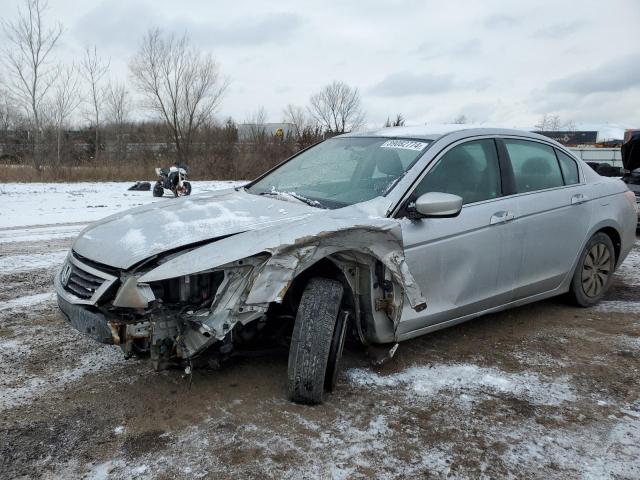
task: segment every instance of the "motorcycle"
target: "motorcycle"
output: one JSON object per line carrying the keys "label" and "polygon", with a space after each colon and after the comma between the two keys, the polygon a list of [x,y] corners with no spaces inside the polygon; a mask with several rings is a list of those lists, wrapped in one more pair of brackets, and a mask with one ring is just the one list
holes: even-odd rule
{"label": "motorcycle", "polygon": [[175,197],[190,195],[191,191],[191,183],[187,179],[187,166],[175,165],[168,168],[156,168],[155,171],[159,178],[153,188],[153,197],[162,197],[166,190],[171,191]]}

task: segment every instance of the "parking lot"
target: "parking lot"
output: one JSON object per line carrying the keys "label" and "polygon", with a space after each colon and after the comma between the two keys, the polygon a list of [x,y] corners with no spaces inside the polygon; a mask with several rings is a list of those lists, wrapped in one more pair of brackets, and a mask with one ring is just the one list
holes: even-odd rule
{"label": "parking lot", "polygon": [[[261,477],[266,478],[496,478],[639,478],[640,468],[640,241],[618,273],[605,301],[594,309],[577,309],[555,299],[492,315],[401,344],[393,361],[377,370],[370,367],[363,352],[352,348],[347,352],[337,390],[322,406],[304,407],[286,401],[286,357],[238,360],[221,370],[196,370],[191,378],[178,369],[154,373],[149,362],[125,359],[117,347],[98,345],[67,326],[58,312],[52,292],[52,275],[61,263],[74,235],[89,221],[115,210],[149,201],[149,191],[122,195],[117,187],[106,193],[94,185],[70,190],[34,187],[28,192],[9,186],[2,194],[11,223],[0,230],[0,478],[203,478]],[[22,222],[19,209],[26,199],[42,207]]]}

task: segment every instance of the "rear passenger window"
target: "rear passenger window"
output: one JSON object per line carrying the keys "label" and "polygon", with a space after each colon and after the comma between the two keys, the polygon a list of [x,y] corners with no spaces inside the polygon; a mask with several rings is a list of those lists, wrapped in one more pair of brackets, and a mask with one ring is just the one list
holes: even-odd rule
{"label": "rear passenger window", "polygon": [[553,148],[545,144],[529,141],[505,139],[505,143],[511,162],[515,179],[517,192],[521,193],[563,186],[563,177]]}
{"label": "rear passenger window", "polygon": [[579,183],[579,176],[577,163],[570,157],[564,153],[556,149],[557,158],[558,158],[564,179],[566,185],[571,185]]}
{"label": "rear passenger window", "polygon": [[425,193],[432,192],[439,192],[455,194],[463,198],[463,204],[472,203],[499,197],[501,193],[500,171],[494,139],[486,139],[467,142],[457,146],[445,153],[435,166],[422,180],[415,189],[414,194],[416,198]]}

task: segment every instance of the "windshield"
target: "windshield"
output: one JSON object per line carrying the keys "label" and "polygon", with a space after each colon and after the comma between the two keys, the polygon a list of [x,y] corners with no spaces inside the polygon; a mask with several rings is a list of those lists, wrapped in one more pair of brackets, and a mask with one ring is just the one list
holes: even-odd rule
{"label": "windshield", "polygon": [[327,140],[301,153],[251,185],[247,190],[252,194],[289,196],[314,206],[329,208],[338,208],[369,200],[387,193],[420,156],[430,142],[426,140],[394,139],[379,137],[344,137]]}

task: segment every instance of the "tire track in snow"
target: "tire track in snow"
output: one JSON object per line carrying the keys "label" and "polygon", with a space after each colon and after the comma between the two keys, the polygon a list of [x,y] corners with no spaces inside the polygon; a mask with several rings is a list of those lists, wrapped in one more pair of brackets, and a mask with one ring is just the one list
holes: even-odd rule
{"label": "tire track in snow", "polygon": [[17,309],[36,308],[52,302],[55,298],[55,292],[47,292],[19,297],[6,301],[0,303],[0,312],[16,310]]}
{"label": "tire track in snow", "polygon": [[78,235],[83,228],[88,224],[80,222],[79,224],[55,225],[51,225],[27,227],[10,228],[0,229],[0,244],[7,243],[36,242],[57,239],[72,238]]}
{"label": "tire track in snow", "polygon": [[46,253],[21,254],[15,255],[8,255],[0,258],[0,275],[4,274],[24,272],[38,269],[49,268],[56,266],[60,266],[66,257],[68,249],[63,250],[58,250]]}

